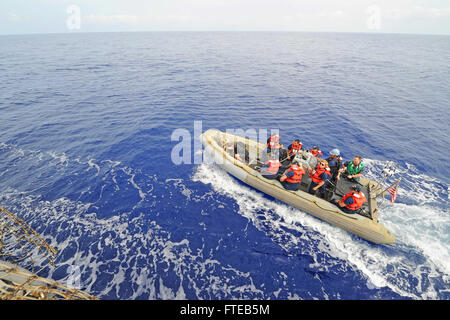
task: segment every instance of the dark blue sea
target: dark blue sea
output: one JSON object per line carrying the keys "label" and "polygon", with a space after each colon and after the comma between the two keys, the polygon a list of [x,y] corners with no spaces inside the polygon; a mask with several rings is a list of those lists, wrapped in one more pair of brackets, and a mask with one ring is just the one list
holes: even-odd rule
{"label": "dark blue sea", "polygon": [[[449,205],[450,37],[420,35],[240,32],[158,32],[150,33],[101,33],[0,36],[0,205],[17,214],[58,250],[54,267],[46,269],[42,275],[65,283],[78,274],[77,287],[103,299],[450,299],[450,210]],[[193,163],[201,154],[193,123],[200,120],[202,129],[279,129],[285,146],[298,137],[307,149],[317,144],[327,156],[330,149],[339,148],[345,161],[360,153],[372,179],[380,179],[384,167],[392,162],[396,178],[402,177],[396,202],[384,201],[379,220],[397,237],[394,245],[375,245],[252,189],[212,164]],[[178,142],[171,138],[177,128],[191,135],[192,161],[175,165],[170,154]]]}

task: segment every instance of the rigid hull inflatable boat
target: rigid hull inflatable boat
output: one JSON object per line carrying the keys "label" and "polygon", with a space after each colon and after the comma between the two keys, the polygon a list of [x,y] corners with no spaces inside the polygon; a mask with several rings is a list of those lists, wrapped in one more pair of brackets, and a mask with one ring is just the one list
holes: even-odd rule
{"label": "rigid hull inflatable boat", "polygon": [[[279,181],[266,179],[262,176],[256,163],[261,159],[258,158],[266,152],[266,145],[240,136],[215,130],[209,130],[200,135],[200,139],[205,149],[206,154],[217,164],[230,174],[250,186],[275,198],[345,230],[371,242],[379,244],[394,244],[395,238],[378,220],[378,210],[376,200],[373,196],[380,192],[380,188],[376,182],[368,179],[361,178],[360,187],[368,200],[358,214],[347,214],[339,210],[337,206],[323,199],[312,195],[307,192],[311,180],[308,174],[303,175],[300,189],[296,191],[286,190]],[[248,162],[242,162],[236,159],[226,151],[225,146],[229,143],[243,143],[249,154]],[[350,182],[345,179],[339,179],[332,193],[333,197],[345,195],[354,183]],[[302,163],[303,167],[314,168],[317,161],[309,152],[303,151],[295,157]]]}

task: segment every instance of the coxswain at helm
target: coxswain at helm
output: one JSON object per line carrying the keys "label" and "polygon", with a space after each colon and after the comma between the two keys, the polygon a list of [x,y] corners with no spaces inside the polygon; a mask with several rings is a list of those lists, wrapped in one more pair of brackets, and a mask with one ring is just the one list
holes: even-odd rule
{"label": "coxswain at helm", "polygon": [[343,164],[343,168],[339,171],[337,178],[339,181],[341,174],[347,179],[351,181],[359,183],[361,178],[365,172],[365,165],[361,162],[363,157],[359,156],[355,156],[353,160],[352,161],[348,161]]}

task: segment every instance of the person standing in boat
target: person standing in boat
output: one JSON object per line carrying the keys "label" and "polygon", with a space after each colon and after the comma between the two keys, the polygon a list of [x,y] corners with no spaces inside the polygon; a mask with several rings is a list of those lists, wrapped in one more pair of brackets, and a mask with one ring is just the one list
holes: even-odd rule
{"label": "person standing in boat", "polygon": [[284,188],[287,190],[297,191],[300,187],[300,183],[305,172],[302,165],[298,161],[294,160],[291,164],[290,169],[284,174],[279,179]]}
{"label": "person standing in boat", "polygon": [[364,194],[361,190],[357,185],[353,185],[349,193],[343,196],[341,200],[336,199],[333,201],[340,209],[342,211],[349,214],[354,214],[358,212],[367,200]]}
{"label": "person standing in boat", "polygon": [[328,162],[325,160],[320,160],[316,168],[311,170],[310,173],[311,183],[309,188],[308,193],[315,195],[318,190],[319,192],[319,197],[323,198],[325,196],[326,186],[329,179],[331,175],[330,170],[328,166]]}
{"label": "person standing in boat", "polygon": [[334,182],[337,178],[339,171],[342,167],[342,163],[343,159],[340,157],[340,153],[339,149],[334,149],[330,151],[330,155],[326,160],[330,169],[331,176],[330,181],[334,183]]}
{"label": "person standing in boat", "polygon": [[338,175],[337,178],[339,180],[341,175],[342,175],[349,180],[355,182],[359,183],[361,178],[365,172],[366,168],[364,164],[360,161],[362,161],[362,157],[360,156],[355,156],[353,160],[345,162],[342,169],[340,170]]}

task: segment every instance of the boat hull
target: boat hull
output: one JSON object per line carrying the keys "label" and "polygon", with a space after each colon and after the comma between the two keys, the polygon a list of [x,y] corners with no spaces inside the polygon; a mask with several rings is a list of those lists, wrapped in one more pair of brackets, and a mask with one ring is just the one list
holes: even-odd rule
{"label": "boat hull", "polygon": [[278,181],[266,179],[260,175],[258,171],[254,170],[227,154],[217,141],[218,136],[225,141],[232,139],[240,141],[252,146],[260,152],[265,146],[254,141],[219,131],[215,130],[209,130],[200,136],[202,143],[209,158],[214,160],[214,162],[230,174],[250,186],[281,201],[293,206],[318,218],[369,241],[378,244],[390,244],[395,242],[395,237],[381,224],[369,218],[358,215],[353,215],[345,214],[334,205],[329,202],[302,191],[289,191],[283,188]]}

